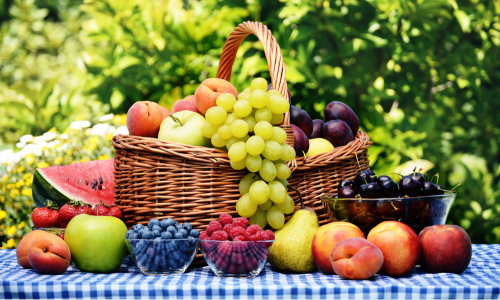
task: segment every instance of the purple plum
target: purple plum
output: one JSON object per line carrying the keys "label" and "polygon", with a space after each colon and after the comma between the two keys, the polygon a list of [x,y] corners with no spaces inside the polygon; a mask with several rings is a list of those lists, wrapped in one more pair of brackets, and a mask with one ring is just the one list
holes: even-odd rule
{"label": "purple plum", "polygon": [[320,119],[314,119],[313,121],[312,119],[313,125],[313,130],[311,134],[310,139],[317,138],[321,138],[323,137],[323,133],[322,129],[324,124],[324,120]]}
{"label": "purple plum", "polygon": [[290,111],[290,123],[295,125],[299,127],[305,134],[309,139],[313,131],[313,123],[311,118],[309,114],[304,110],[295,106],[291,106]]}
{"label": "purple plum", "polygon": [[360,125],[359,120],[356,114],[349,106],[342,102],[338,101],[333,101],[326,105],[324,110],[324,114],[325,122],[332,120],[342,120],[348,124],[351,129],[353,135],[356,136]]}
{"label": "purple plum", "polygon": [[341,120],[331,120],[326,122],[323,126],[323,132],[324,138],[328,140],[335,147],[343,146],[354,139],[353,134],[351,129],[347,123]]}
{"label": "purple plum", "polygon": [[300,156],[301,157],[305,155],[305,153],[307,153],[309,149],[309,140],[306,134],[297,126],[293,124],[291,124],[292,130],[293,128],[294,140],[294,148],[296,152],[296,156]]}

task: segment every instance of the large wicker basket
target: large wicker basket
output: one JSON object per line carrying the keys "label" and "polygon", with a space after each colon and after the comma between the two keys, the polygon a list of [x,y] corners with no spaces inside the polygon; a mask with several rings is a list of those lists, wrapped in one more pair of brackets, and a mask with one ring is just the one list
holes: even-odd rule
{"label": "large wicker basket", "polygon": [[[204,230],[210,221],[217,218],[222,213],[228,213],[237,217],[235,206],[240,196],[238,185],[245,172],[233,170],[226,152],[218,149],[192,146],[150,138],[127,135],[118,135],[113,138],[112,144],[115,149],[115,198],[123,213],[124,220],[128,226],[138,223],[146,224],[151,218],[161,219],[171,217],[180,222],[190,222],[195,229]],[[338,184],[343,178],[353,178],[359,170],[358,163],[363,170],[368,168],[367,149],[371,143],[366,134],[360,131],[352,142],[345,146],[336,148],[327,153],[307,158],[299,157],[288,163],[292,170],[292,175],[288,182],[300,191],[305,205],[315,209],[321,224],[329,223],[329,218],[320,200],[322,194],[336,192]],[[284,95],[288,93],[282,54],[278,44],[267,27],[257,22],[246,22],[241,24],[230,34],[222,51],[217,77],[229,81],[236,53],[242,41],[250,34],[256,35],[263,46],[269,68],[272,85]],[[286,112],[282,126],[288,133],[287,143],[293,144],[293,133],[291,129],[289,112]],[[290,193],[296,204],[296,209],[300,208],[298,195],[290,189]],[[194,265],[200,265],[201,254],[195,260]]]}

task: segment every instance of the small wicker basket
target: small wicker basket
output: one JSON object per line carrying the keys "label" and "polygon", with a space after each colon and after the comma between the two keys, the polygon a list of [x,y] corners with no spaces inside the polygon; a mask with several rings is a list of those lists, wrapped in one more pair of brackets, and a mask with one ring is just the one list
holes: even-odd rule
{"label": "small wicker basket", "polygon": [[[226,151],[210,148],[192,146],[150,138],[127,135],[116,135],[111,142],[115,150],[115,200],[122,210],[127,227],[137,223],[145,224],[152,218],[162,219],[170,217],[180,222],[190,222],[194,228],[204,231],[210,221],[217,218],[222,213],[228,213],[237,218],[236,203],[240,196],[239,189],[239,181],[246,172],[232,169]],[[317,213],[321,225],[331,221],[319,197],[326,193],[335,193],[339,182],[345,178],[354,178],[361,166],[362,171],[368,168],[367,149],[371,143],[366,134],[360,131],[352,142],[342,147],[338,147],[329,152],[306,158],[299,157],[288,163],[292,171],[288,183],[299,190],[306,206],[314,208]],[[288,93],[282,54],[279,46],[267,27],[257,22],[244,22],[234,29],[226,41],[221,56],[217,77],[229,81],[236,53],[242,41],[250,34],[256,35],[263,46],[270,72],[273,87],[284,95]],[[282,126],[288,134],[287,143],[293,145],[293,132],[290,125],[290,113],[286,112]],[[289,192],[296,204],[296,209],[300,209],[299,196],[291,190]],[[199,254],[192,265],[199,266],[203,259]]]}

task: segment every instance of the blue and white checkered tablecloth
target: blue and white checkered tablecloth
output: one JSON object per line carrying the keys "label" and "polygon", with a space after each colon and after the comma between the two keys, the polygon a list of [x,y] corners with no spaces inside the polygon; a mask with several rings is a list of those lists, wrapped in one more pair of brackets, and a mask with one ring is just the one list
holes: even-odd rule
{"label": "blue and white checkered tablecloth", "polygon": [[0,299],[178,299],[265,299],[269,298],[288,299],[338,299],[483,299],[500,298],[500,245],[473,245],[473,254],[471,263],[465,272],[459,275],[447,273],[426,274],[418,266],[408,275],[402,278],[393,278],[376,274],[371,280],[344,280],[336,275],[325,275],[321,272],[306,274],[284,274],[271,271],[269,263],[257,278],[219,278],[207,267],[192,269],[181,275],[159,276],[149,276],[143,275],[128,256],[119,272],[110,274],[98,274],[81,272],[71,266],[65,273],[58,275],[42,275],[33,270],[25,270],[19,266],[16,259],[15,250],[0,250]]}

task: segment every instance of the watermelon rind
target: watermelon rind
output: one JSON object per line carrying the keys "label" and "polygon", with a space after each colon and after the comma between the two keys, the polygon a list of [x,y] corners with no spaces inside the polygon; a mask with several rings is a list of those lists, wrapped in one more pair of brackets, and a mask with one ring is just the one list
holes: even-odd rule
{"label": "watermelon rind", "polygon": [[114,159],[107,160],[102,160],[73,163],[65,166],[54,166],[36,169],[34,173],[32,188],[34,202],[39,207],[45,207],[47,204],[47,200],[50,200],[60,207],[67,203],[74,201],[79,201],[91,205],[101,204],[114,205]]}

